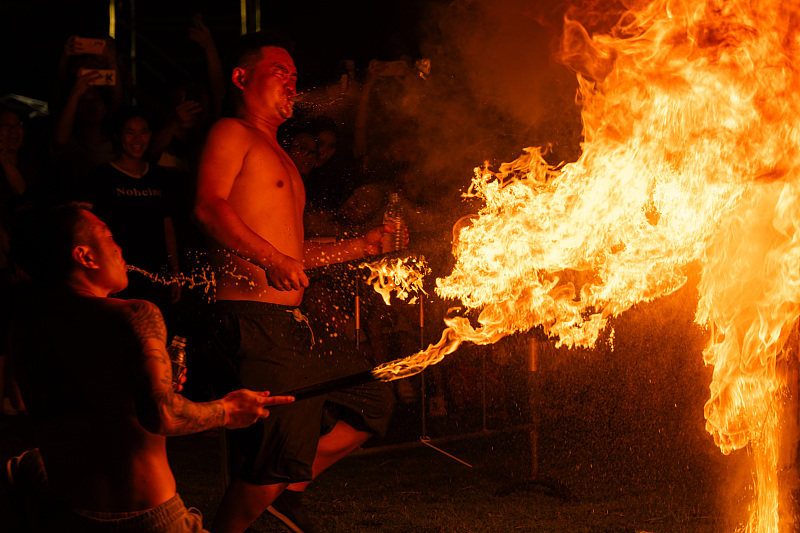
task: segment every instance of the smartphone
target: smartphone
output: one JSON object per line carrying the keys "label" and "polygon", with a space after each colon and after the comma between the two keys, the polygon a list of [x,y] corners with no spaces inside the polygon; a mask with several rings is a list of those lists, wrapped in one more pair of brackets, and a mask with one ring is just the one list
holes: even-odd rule
{"label": "smartphone", "polygon": [[203,24],[202,23],[202,13],[198,12],[193,12],[191,21],[194,28],[198,29],[202,29]]}
{"label": "smartphone", "polygon": [[89,72],[95,72],[100,74],[99,78],[93,81],[91,85],[100,86],[112,86],[116,85],[116,71],[113,69],[100,69],[80,68],[77,75],[81,76]]}
{"label": "smartphone", "polygon": [[103,55],[106,44],[105,39],[99,39],[79,37],[74,37],[74,49],[76,54],[88,54]]}

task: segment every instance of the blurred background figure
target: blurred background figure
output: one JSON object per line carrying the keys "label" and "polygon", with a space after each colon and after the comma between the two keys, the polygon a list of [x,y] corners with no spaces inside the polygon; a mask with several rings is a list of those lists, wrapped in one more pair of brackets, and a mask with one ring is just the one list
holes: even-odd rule
{"label": "blurred background figure", "polygon": [[[78,190],[92,168],[110,161],[114,155],[113,143],[105,127],[105,122],[123,103],[121,67],[117,60],[113,40],[107,37],[99,39],[89,39],[72,35],[64,45],[55,84],[56,92],[50,104],[51,113],[54,117],[52,156],[55,173],[60,181],[59,186],[62,192],[68,195]],[[96,41],[97,45],[89,47],[86,41]]]}
{"label": "blurred background figure", "polygon": [[[166,276],[179,274],[180,270],[176,235],[172,218],[171,186],[170,177],[165,169],[148,162],[145,156],[152,136],[149,118],[137,107],[124,107],[113,117],[112,124],[116,153],[111,161],[92,169],[81,197],[93,203],[95,213],[108,224],[116,240],[124,249],[127,263],[151,273]],[[118,296],[126,298],[144,299],[157,304],[162,311],[168,324],[174,319],[173,305],[181,298],[181,286],[176,281],[168,285],[157,283],[138,273],[131,273],[128,287]]]}
{"label": "blurred background figure", "polygon": [[8,330],[11,317],[11,297],[12,285],[19,279],[19,272],[9,254],[9,239],[8,232],[10,219],[13,212],[22,202],[26,191],[25,168],[25,161],[21,159],[20,152],[24,138],[23,116],[12,108],[0,108],[0,411],[4,415],[16,415],[25,410],[17,385],[8,368]]}

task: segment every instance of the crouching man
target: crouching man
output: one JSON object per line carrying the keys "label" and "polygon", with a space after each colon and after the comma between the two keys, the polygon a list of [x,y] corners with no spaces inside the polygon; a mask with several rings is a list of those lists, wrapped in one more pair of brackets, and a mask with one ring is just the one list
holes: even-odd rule
{"label": "crouching man", "polygon": [[267,391],[236,390],[219,400],[196,404],[180,395],[173,384],[171,364],[166,351],[167,330],[159,309],[148,301],[108,298],[127,286],[127,264],[108,227],[82,203],[66,204],[28,209],[19,214],[11,235],[12,254],[31,280],[16,297],[10,350],[21,392],[35,429],[38,448],[8,461],[4,479],[18,503],[35,488],[41,498],[26,518],[37,531],[100,532],[104,531],[177,532],[203,531],[201,514],[195,509],[187,509],[176,491],[176,482],[167,459],[166,437],[200,432],[214,428],[243,428],[269,415],[268,407],[293,401],[292,397],[271,397]]}

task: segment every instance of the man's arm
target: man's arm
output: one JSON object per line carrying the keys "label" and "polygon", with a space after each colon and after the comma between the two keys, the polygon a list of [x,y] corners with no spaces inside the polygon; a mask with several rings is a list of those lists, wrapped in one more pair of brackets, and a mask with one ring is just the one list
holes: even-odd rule
{"label": "man's arm", "polygon": [[353,260],[380,253],[382,244],[382,237],[384,233],[393,233],[394,227],[389,223],[369,231],[364,237],[349,239],[333,243],[319,243],[304,241],[304,263],[306,268],[310,268]]}
{"label": "man's arm", "polygon": [[134,334],[139,341],[142,360],[141,373],[135,393],[137,413],[144,428],[153,433],[170,436],[190,434],[220,427],[231,429],[245,427],[269,415],[268,406],[292,402],[292,397],[270,397],[268,392],[257,392],[246,390],[235,391],[216,401],[200,403],[194,403],[173,391],[171,363],[166,351],[166,327],[158,307],[148,301],[130,301],[127,310],[127,317]]}
{"label": "man's arm", "polygon": [[281,252],[247,226],[227,200],[241,170],[250,142],[250,135],[241,124],[232,119],[222,119],[215,124],[210,131],[201,157],[198,175],[198,186],[194,209],[194,217],[201,229],[226,249],[265,270],[270,285],[280,290],[298,289],[308,285],[308,280],[299,261]]}

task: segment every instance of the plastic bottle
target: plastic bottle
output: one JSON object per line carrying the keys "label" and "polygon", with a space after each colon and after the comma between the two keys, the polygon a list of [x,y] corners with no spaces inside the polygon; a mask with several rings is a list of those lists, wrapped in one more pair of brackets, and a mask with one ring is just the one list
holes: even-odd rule
{"label": "plastic bottle", "polygon": [[401,250],[405,248],[404,238],[405,228],[405,222],[403,218],[403,208],[400,199],[400,195],[397,191],[389,194],[389,202],[383,220],[384,224],[391,224],[394,228],[394,233],[390,234],[387,233],[383,235],[382,252],[385,253]]}
{"label": "plastic bottle", "polygon": [[172,378],[173,386],[177,386],[184,369],[186,368],[186,353],[185,349],[186,345],[186,339],[175,334],[171,343],[167,348],[167,352],[172,364]]}

